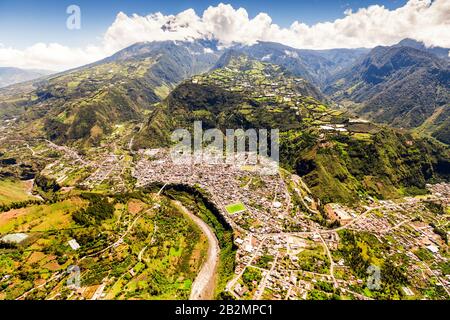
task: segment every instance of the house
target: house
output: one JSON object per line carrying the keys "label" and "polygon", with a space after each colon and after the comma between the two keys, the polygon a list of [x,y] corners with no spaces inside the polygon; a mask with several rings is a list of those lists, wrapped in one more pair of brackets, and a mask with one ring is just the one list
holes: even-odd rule
{"label": "house", "polygon": [[247,287],[243,286],[239,283],[235,286],[234,291],[239,297],[241,297],[248,291]]}
{"label": "house", "polygon": [[74,250],[76,250],[80,248],[80,246],[76,240],[74,239],[72,239],[68,241],[69,246]]}
{"label": "house", "polygon": [[27,239],[29,237],[27,234],[21,233],[13,233],[15,234],[10,234],[6,235],[1,238],[0,237],[0,241],[11,243],[19,244],[20,243]]}
{"label": "house", "polygon": [[338,221],[343,225],[349,223],[352,219],[352,217],[341,207],[337,204],[330,203],[325,205],[325,210],[329,218],[333,221]]}
{"label": "house", "polygon": [[435,254],[436,253],[439,251],[438,247],[434,245],[430,244],[432,245],[428,245],[426,248],[430,251]]}

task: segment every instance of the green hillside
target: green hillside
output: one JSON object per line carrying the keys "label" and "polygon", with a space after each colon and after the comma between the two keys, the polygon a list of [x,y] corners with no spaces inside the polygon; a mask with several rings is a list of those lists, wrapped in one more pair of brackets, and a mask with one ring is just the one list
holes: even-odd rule
{"label": "green hillside", "polygon": [[425,183],[450,178],[450,154],[448,149],[440,146],[429,140],[415,139],[409,134],[403,134],[388,128],[384,127],[372,133],[350,132],[342,134],[334,134],[322,139],[313,132],[300,134],[292,132],[284,133],[282,143],[282,158],[285,165],[303,177],[314,194],[325,202],[338,202],[351,203],[369,197],[381,199],[395,198],[400,196],[426,193]]}
{"label": "green hillside", "polygon": [[102,61],[54,76],[32,84],[23,85],[8,91],[0,92],[0,117],[18,117],[26,126],[23,131],[28,135],[46,138],[59,143],[77,143],[88,146],[97,144],[103,136],[110,134],[115,124],[136,120],[142,120],[147,109],[167,96],[172,89],[181,81],[197,73],[207,71],[213,64],[215,59],[213,54],[204,53],[204,48],[198,44],[177,44],[171,41],[156,43],[142,43],[131,46]]}
{"label": "green hillside", "polygon": [[316,196],[326,202],[336,201],[348,203],[369,197],[388,198],[411,194],[425,193],[426,182],[449,178],[449,151],[431,141],[414,138],[409,134],[369,123],[349,121],[349,115],[331,109],[311,96],[317,91],[304,80],[295,78],[278,66],[257,61],[239,55],[231,58],[223,67],[201,76],[196,76],[180,85],[161,103],[154,107],[145,125],[135,140],[135,148],[168,146],[171,142],[169,133],[178,128],[192,129],[193,121],[202,121],[204,129],[217,127],[221,129],[278,128],[281,132],[281,161],[284,166],[304,177]]}
{"label": "green hillside", "polygon": [[231,58],[225,67],[216,69],[209,73],[203,75],[195,76],[179,85],[165,100],[152,109],[148,120],[135,141],[135,148],[164,145],[170,144],[170,133],[177,128],[192,128],[194,121],[202,121],[204,129],[213,128],[227,129],[250,128],[278,128],[282,131],[305,128],[311,125],[319,125],[340,114],[330,110],[317,99],[322,97],[319,90],[301,78],[294,77],[280,66],[260,62],[243,55],[238,55]]}
{"label": "green hillside", "polygon": [[[329,96],[347,106],[353,111],[377,122],[391,125],[401,128],[416,128],[421,127],[422,131],[431,135],[441,141],[448,144],[450,140],[448,123],[447,119],[450,100],[449,89],[450,70],[448,60],[442,59],[430,52],[408,46],[397,45],[390,47],[376,47],[364,58],[353,65],[331,77],[325,91]],[[441,113],[442,109],[447,112]]]}

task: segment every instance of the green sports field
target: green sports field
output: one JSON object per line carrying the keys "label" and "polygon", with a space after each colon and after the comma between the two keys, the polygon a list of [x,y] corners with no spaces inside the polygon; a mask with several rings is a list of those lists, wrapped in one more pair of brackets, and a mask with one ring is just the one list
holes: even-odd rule
{"label": "green sports field", "polygon": [[237,202],[239,203],[231,204],[225,207],[226,211],[230,214],[233,214],[241,212],[246,210],[246,207],[241,202]]}

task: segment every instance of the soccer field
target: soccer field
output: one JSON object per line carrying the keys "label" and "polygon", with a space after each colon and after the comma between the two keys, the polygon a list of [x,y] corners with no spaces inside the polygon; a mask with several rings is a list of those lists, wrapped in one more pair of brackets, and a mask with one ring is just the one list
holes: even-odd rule
{"label": "soccer field", "polygon": [[245,211],[246,209],[246,208],[243,203],[238,202],[240,203],[231,204],[225,207],[226,211],[230,214],[233,214]]}

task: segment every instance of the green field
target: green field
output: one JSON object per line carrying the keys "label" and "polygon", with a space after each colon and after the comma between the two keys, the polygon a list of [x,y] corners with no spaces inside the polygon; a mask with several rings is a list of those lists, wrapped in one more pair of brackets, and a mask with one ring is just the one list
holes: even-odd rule
{"label": "green field", "polygon": [[237,202],[239,203],[231,204],[225,207],[226,211],[230,214],[233,214],[245,211],[246,209],[246,207],[241,202]]}
{"label": "green field", "polygon": [[23,201],[33,199],[33,197],[27,194],[27,188],[24,182],[20,181],[4,180],[0,180],[0,204],[10,204],[8,203]]}
{"label": "green field", "polygon": [[[135,194],[136,198],[126,194],[109,197],[100,194],[84,193],[78,196],[69,196],[54,203],[44,203],[13,210],[0,214],[0,234],[23,232],[27,233],[29,238],[13,248],[0,247],[0,280],[7,274],[11,276],[0,284],[0,300],[15,299],[32,288],[50,279],[56,272],[60,272],[63,276],[30,293],[26,298],[33,299],[42,299],[57,294],[62,299],[67,299],[70,292],[64,287],[67,279],[66,270],[71,264],[80,266],[83,293],[74,299],[90,299],[100,284],[105,283],[105,299],[188,299],[192,283],[201,267],[208,248],[207,240],[195,223],[185,217],[169,199],[163,198],[158,199],[160,206],[157,210],[152,209],[154,202],[152,195]],[[75,239],[80,245],[79,250],[72,250],[68,244],[69,239]],[[123,240],[113,251],[106,250],[117,241],[122,234]],[[103,281],[108,276],[108,282]]]}

